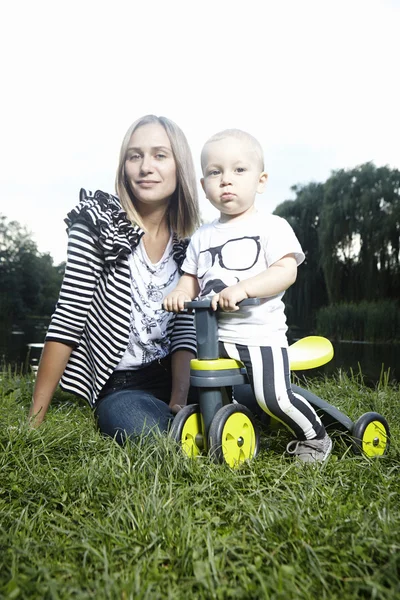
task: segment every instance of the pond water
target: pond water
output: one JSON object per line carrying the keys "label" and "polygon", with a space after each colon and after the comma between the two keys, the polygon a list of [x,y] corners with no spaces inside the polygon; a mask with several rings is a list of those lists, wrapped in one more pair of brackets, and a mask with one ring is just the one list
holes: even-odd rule
{"label": "pond water", "polygon": [[30,320],[16,324],[10,327],[8,324],[0,324],[0,362],[9,364],[13,367],[18,368],[37,367],[40,357],[41,351],[41,344],[43,343],[49,321],[49,319],[30,319]]}
{"label": "pond water", "polygon": [[[304,375],[308,378],[325,374],[329,375],[335,373],[339,368],[343,371],[357,373],[361,370],[367,384],[373,385],[379,381],[383,370],[389,373],[389,380],[400,381],[400,344],[377,344],[357,342],[339,342],[333,343],[335,354],[332,361],[320,368],[302,372],[297,372],[297,375]],[[48,324],[48,319],[31,320],[11,327],[0,325],[0,359],[4,362],[23,368],[32,367],[37,368],[41,352],[41,348]]]}
{"label": "pond water", "polygon": [[390,381],[400,381],[400,344],[353,342],[333,342],[334,354],[333,360],[320,368],[296,374],[303,375],[307,378],[323,375],[331,375],[340,369],[342,372],[358,374],[360,371],[363,375],[364,381],[367,385],[374,385],[380,381],[383,372],[386,373]]}

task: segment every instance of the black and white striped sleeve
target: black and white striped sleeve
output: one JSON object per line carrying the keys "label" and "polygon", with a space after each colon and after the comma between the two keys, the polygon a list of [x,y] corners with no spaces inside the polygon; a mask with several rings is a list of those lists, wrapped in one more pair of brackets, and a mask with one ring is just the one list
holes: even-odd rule
{"label": "black and white striped sleeve", "polygon": [[189,313],[177,313],[173,322],[173,328],[171,332],[171,354],[178,350],[189,350],[196,356],[196,335],[194,323],[194,315]]}
{"label": "black and white striped sleeve", "polygon": [[69,229],[67,262],[64,276],[58,300],[46,337],[46,341],[55,341],[73,346],[78,346],[86,321],[88,311],[91,305],[93,294],[102,271],[104,262],[102,253],[96,244],[96,235],[84,222],[77,222]]}

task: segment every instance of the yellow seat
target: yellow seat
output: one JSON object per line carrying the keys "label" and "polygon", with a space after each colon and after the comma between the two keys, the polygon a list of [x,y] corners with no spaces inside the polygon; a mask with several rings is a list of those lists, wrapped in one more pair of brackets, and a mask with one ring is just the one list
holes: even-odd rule
{"label": "yellow seat", "polygon": [[217,359],[209,359],[211,360],[203,359],[202,360],[196,359],[192,359],[190,364],[191,370],[211,370],[209,371],[217,370],[240,369],[244,367],[243,363],[234,359],[226,358],[219,358]]}
{"label": "yellow seat", "polygon": [[308,336],[297,341],[288,348],[290,370],[305,370],[315,368],[323,365],[327,363],[333,358],[334,350],[331,342],[326,338],[319,336]]}
{"label": "yellow seat", "polygon": [[[308,336],[297,341],[288,348],[289,362],[291,370],[306,370],[318,367],[327,363],[333,358],[334,352],[332,344],[327,338],[319,336]],[[242,362],[234,359],[226,358],[219,358],[217,359],[204,360],[194,359],[191,360],[191,369],[199,371],[216,371],[232,369],[242,369],[244,366]]]}

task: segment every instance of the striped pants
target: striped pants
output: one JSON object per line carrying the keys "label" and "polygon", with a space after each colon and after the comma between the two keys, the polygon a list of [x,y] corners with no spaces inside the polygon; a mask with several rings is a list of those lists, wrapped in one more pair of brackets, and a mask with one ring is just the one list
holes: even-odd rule
{"label": "striped pants", "polygon": [[290,381],[290,370],[287,349],[278,347],[256,347],[224,342],[219,342],[220,357],[240,360],[245,366],[252,389],[259,406],[267,413],[287,426],[299,440],[322,438],[325,434],[325,429],[312,406],[301,396],[292,392]]}

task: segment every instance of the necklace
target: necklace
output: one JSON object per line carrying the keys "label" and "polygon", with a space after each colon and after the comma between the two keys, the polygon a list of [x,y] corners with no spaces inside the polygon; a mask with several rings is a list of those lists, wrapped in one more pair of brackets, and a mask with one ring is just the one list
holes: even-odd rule
{"label": "necklace", "polygon": [[[142,275],[142,280],[146,289],[147,298],[144,297],[139,288],[135,280],[133,279],[132,284],[144,306],[150,308],[149,301],[162,303],[163,297],[163,292],[161,291],[170,286],[176,277],[176,274],[178,270],[176,263],[174,263],[175,267],[173,271],[165,282],[158,284],[153,281],[153,277],[159,277],[164,268],[169,261],[173,253],[172,249],[167,257],[156,266],[156,268],[151,268],[142,258],[139,253],[135,253],[133,257],[134,261],[138,258],[141,265],[146,269],[149,274],[149,280],[147,283]],[[137,264],[137,271],[140,272],[140,268]]]}
{"label": "necklace", "polygon": [[165,266],[168,262],[173,254],[173,248],[170,240],[167,245],[167,246],[171,245],[171,247],[166,257],[157,264],[158,265],[149,264],[150,260],[148,257],[146,249],[143,240],[139,245],[138,250],[139,248],[138,257],[141,263],[146,269],[149,273],[153,275],[157,274],[162,271]]}
{"label": "necklace", "polygon": [[168,254],[160,263],[155,266],[150,266],[146,260],[141,247],[141,251],[136,254],[142,266],[146,269],[150,276],[150,281],[146,284],[146,289],[149,300],[153,302],[161,302],[163,299],[163,295],[162,290],[169,286],[173,281],[177,271],[177,267],[165,283],[158,285],[153,282],[153,277],[160,275],[164,268],[170,260],[173,254],[173,248],[171,248]]}
{"label": "necklace", "polygon": [[160,273],[164,268],[170,259],[173,253],[173,252],[172,248],[170,252],[157,266],[150,267],[148,263],[139,255],[138,256],[139,260],[141,263],[151,275],[155,275]]}
{"label": "necklace", "polygon": [[161,302],[163,299],[163,294],[161,290],[167,287],[174,281],[177,270],[177,268],[170,276],[168,280],[164,284],[156,285],[151,281],[147,287],[147,290],[149,299],[154,302]]}

